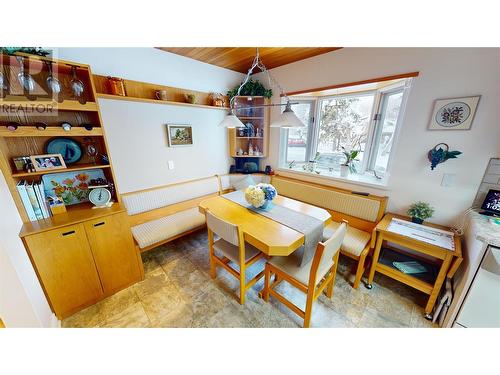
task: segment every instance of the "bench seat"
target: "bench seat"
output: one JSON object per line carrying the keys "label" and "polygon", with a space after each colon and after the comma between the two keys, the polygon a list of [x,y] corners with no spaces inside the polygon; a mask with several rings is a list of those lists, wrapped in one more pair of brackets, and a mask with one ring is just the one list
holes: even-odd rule
{"label": "bench seat", "polygon": [[131,228],[133,236],[141,250],[154,244],[161,243],[168,239],[175,237],[180,234],[191,231],[205,224],[205,216],[200,213],[197,207],[195,207],[182,211],[154,220],[137,225]]}
{"label": "bench seat", "polygon": [[[341,251],[359,257],[367,245],[371,238],[371,234],[353,227],[349,225],[344,238],[341,247]],[[324,228],[323,237],[323,242],[329,239],[335,232],[340,225],[340,222],[331,222]]]}

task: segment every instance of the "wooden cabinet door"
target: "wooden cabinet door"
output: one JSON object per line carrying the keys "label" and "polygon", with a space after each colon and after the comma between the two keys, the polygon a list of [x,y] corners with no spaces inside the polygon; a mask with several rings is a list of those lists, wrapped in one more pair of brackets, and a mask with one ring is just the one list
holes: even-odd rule
{"label": "wooden cabinet door", "polygon": [[56,316],[61,319],[84,307],[93,303],[102,298],[103,292],[91,250],[87,238],[83,224],[77,224],[32,235],[25,237],[25,241],[33,263]]}
{"label": "wooden cabinet door", "polygon": [[85,222],[85,226],[90,245],[94,256],[102,285],[105,293],[110,294],[126,287],[142,279],[141,266],[142,268],[142,262],[134,244],[128,220],[126,213],[120,213]]}

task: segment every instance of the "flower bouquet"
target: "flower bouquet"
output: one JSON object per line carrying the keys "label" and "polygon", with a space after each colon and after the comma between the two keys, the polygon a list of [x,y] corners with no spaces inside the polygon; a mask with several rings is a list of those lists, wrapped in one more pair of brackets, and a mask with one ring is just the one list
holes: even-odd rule
{"label": "flower bouquet", "polygon": [[267,208],[269,204],[274,198],[277,194],[275,187],[269,184],[261,183],[255,185],[250,185],[245,191],[245,197],[246,201],[254,207],[263,209]]}

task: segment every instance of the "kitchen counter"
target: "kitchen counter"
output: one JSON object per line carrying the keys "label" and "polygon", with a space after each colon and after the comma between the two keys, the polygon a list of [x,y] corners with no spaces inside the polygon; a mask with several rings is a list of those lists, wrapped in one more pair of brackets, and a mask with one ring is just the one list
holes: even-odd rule
{"label": "kitchen counter", "polygon": [[469,214],[470,218],[471,233],[475,234],[477,240],[493,246],[500,247],[500,225],[494,224],[490,222],[488,216],[482,215],[475,211],[474,211]]}

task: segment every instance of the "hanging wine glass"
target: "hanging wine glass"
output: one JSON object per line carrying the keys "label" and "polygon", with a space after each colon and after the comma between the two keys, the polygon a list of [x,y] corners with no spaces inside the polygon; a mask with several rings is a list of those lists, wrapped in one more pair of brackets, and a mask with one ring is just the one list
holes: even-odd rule
{"label": "hanging wine glass", "polygon": [[84,95],[84,89],[85,87],[82,81],[77,77],[76,72],[76,66],[72,66],[71,68],[72,72],[72,79],[70,83],[71,88],[74,95],[78,100],[81,104],[85,104],[86,100]]}
{"label": "hanging wine glass", "polygon": [[36,96],[32,95],[33,90],[34,92],[35,86],[35,82],[32,76],[27,72],[25,72],[24,65],[24,59],[21,55],[16,57],[20,65],[20,70],[18,74],[18,80],[24,92],[24,95],[30,100],[36,100]]}
{"label": "hanging wine glass", "polygon": [[89,158],[89,159],[94,165],[98,163],[96,163],[96,158],[98,154],[98,151],[96,143],[94,139],[89,137],[85,137],[83,141],[84,141],[84,145],[86,153]]}

